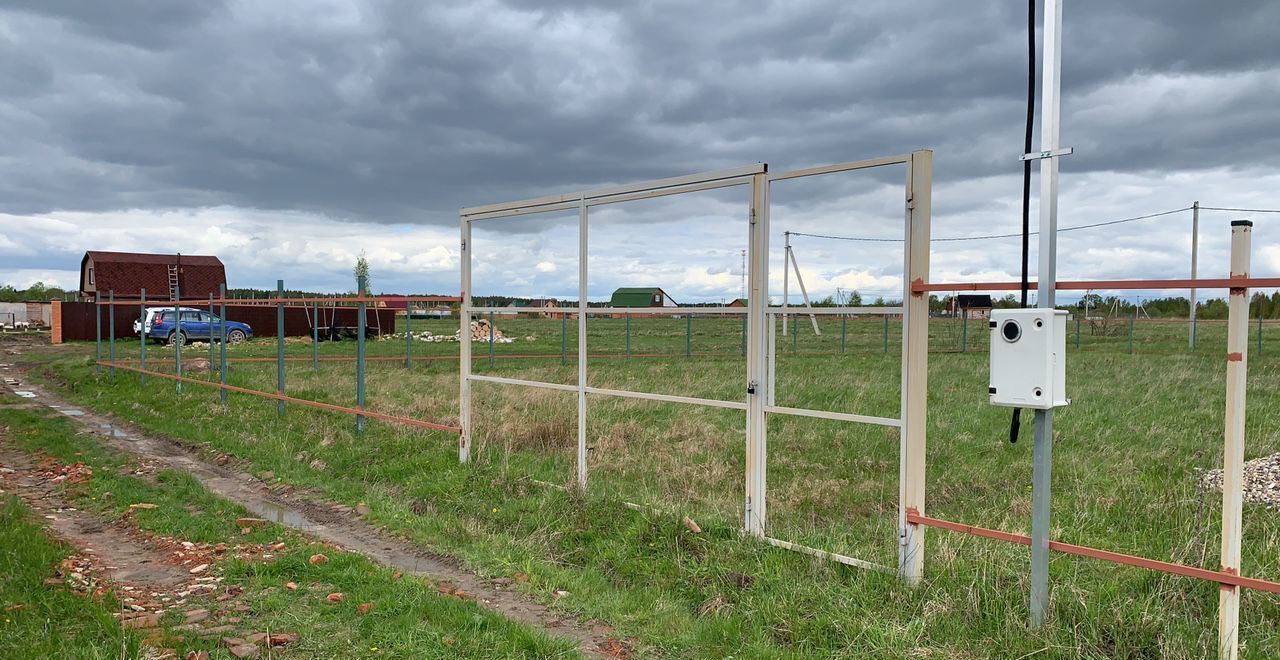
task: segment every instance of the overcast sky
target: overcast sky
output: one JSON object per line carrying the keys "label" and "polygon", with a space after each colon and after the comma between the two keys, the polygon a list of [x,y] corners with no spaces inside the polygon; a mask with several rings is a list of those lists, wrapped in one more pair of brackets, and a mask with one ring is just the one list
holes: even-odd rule
{"label": "overcast sky", "polygon": [[[272,287],[281,276],[291,288],[350,290],[352,263],[362,250],[370,258],[376,291],[457,292],[457,211],[461,207],[760,162],[784,169],[928,149],[935,151],[934,236],[951,237],[1014,232],[1018,227],[1026,59],[1024,3],[915,1],[652,2],[337,0],[315,1],[2,0],[0,15],[0,281],[23,286],[37,280],[74,288],[81,254],[88,249],[216,254],[226,262],[231,286]],[[1280,1],[1068,0],[1065,10],[1062,142],[1077,152],[1062,161],[1061,225],[1070,227],[1191,206],[1280,208]],[[738,189],[608,208],[592,215],[590,288],[596,299],[623,285],[660,284],[680,302],[738,297],[748,193]],[[771,245],[780,249],[784,231],[892,238],[901,233],[903,172],[895,170],[776,184]],[[574,217],[490,223],[476,236],[476,293],[576,296]],[[1185,277],[1189,265],[1190,211],[1062,236],[1060,278]],[[794,238],[809,293],[823,297],[842,287],[893,298],[902,285],[900,245]],[[1017,239],[935,243],[933,280],[1012,279],[1018,268]],[[1280,274],[1280,215],[1205,212],[1202,217],[1202,274],[1224,275],[1229,219],[1255,219],[1255,274]],[[780,294],[782,260],[775,253],[771,288]]]}

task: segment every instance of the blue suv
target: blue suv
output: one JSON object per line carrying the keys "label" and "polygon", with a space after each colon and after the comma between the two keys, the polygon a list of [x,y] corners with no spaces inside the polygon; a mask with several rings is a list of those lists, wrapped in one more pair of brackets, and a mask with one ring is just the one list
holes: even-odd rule
{"label": "blue suv", "polygon": [[[145,319],[134,320],[134,332],[143,332],[144,326],[146,336],[153,341],[161,343],[177,343],[184,344],[190,340],[198,340],[214,341],[220,339],[219,317],[194,308],[181,307],[177,309],[178,323],[175,323],[175,308],[147,308]],[[252,336],[252,329],[248,324],[232,321],[226,321],[226,336],[229,343],[241,343]]]}

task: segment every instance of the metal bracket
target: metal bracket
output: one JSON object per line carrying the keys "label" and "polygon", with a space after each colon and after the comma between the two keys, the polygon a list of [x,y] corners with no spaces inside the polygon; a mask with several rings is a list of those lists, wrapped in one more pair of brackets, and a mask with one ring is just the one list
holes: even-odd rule
{"label": "metal bracket", "polygon": [[1038,160],[1048,158],[1053,158],[1073,154],[1073,147],[1066,147],[1057,149],[1037,152],[1024,154],[1019,157],[1020,161]]}

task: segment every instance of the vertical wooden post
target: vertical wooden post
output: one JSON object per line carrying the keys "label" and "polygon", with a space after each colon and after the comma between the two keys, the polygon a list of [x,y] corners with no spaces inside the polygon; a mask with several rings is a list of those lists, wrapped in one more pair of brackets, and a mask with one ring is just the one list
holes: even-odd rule
{"label": "vertical wooden post", "polygon": [[932,158],[931,150],[913,151],[908,170],[906,202],[902,368],[900,451],[899,572],[909,585],[918,584],[924,573],[925,526],[907,523],[906,517],[909,509],[925,514],[927,393],[929,297],[927,293],[913,293],[913,282],[929,282]]}
{"label": "vertical wooden post", "polygon": [[[1244,287],[1232,287],[1229,297],[1226,379],[1226,402],[1224,444],[1221,568],[1225,573],[1240,574],[1244,450],[1245,436],[1249,290]],[[1221,584],[1219,596],[1219,654],[1222,659],[1235,660],[1238,656],[1238,638],[1240,591],[1238,586]],[[1252,221],[1239,220],[1231,222],[1230,278],[1248,278],[1250,269]]]}

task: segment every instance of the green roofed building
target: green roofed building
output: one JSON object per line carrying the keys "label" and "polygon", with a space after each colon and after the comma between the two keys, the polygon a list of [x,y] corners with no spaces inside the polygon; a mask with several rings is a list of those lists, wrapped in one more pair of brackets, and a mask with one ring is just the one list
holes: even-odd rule
{"label": "green roofed building", "polygon": [[[609,306],[617,308],[624,307],[642,308],[651,307],[678,307],[677,303],[664,291],[658,287],[624,287],[618,289],[612,294]],[[621,317],[621,314],[614,314],[615,318]],[[632,315],[637,317],[642,315]]]}

